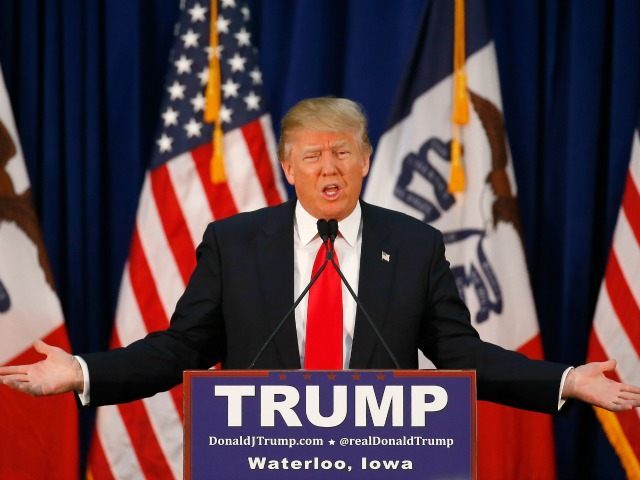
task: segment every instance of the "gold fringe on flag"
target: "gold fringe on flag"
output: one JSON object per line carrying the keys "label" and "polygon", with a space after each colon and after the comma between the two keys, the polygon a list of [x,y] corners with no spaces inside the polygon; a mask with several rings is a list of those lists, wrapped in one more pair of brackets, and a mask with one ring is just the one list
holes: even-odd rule
{"label": "gold fringe on flag", "polygon": [[217,27],[217,0],[211,0],[210,35],[209,77],[206,89],[206,107],[204,113],[204,121],[210,123],[214,123],[213,141],[213,150],[210,168],[210,175],[212,183],[216,184],[225,182],[226,178],[224,166],[223,151],[223,135],[220,118],[221,98],[221,71],[219,58],[217,54],[219,42]]}
{"label": "gold fringe on flag", "polygon": [[455,0],[454,21],[453,72],[453,102],[452,111],[453,137],[451,145],[451,166],[448,190],[452,194],[462,192],[466,189],[464,168],[462,162],[463,151],[460,139],[460,127],[467,124],[469,120],[469,101],[467,89],[466,74],[464,69],[465,63],[465,7],[464,0]]}
{"label": "gold fringe on flag", "polygon": [[640,480],[640,463],[633,450],[623,430],[615,413],[597,407],[593,407],[595,412],[609,441],[612,445],[618,455],[629,480]]}

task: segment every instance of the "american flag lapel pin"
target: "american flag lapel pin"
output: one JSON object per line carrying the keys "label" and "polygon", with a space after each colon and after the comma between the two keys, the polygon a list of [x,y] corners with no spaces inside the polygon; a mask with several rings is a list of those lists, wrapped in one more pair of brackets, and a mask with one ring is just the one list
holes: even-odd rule
{"label": "american flag lapel pin", "polygon": [[390,262],[391,259],[390,254],[384,251],[382,251],[381,254],[381,260],[384,262]]}

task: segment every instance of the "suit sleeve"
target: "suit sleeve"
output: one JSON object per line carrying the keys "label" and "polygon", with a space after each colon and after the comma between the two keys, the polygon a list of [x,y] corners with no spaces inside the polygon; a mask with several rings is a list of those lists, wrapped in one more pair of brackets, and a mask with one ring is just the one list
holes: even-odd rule
{"label": "suit sleeve", "polygon": [[477,373],[477,384],[478,398],[525,409],[550,413],[556,413],[558,408],[558,395],[562,376],[568,365],[529,359],[523,355],[483,341],[471,324],[469,312],[459,296],[455,281],[445,257],[442,237],[439,232],[430,260],[429,271],[426,289],[428,310],[421,333],[421,349],[439,369],[475,369]]}
{"label": "suit sleeve", "polygon": [[168,329],[152,333],[126,347],[104,352],[83,355],[89,369],[91,396],[91,406],[120,403],[150,396],[158,392],[167,390],[182,382],[183,370],[209,368],[225,357],[225,335],[221,307],[222,275],[220,257],[214,224],[210,224],[205,232],[203,240],[197,249],[197,264],[184,293],[177,304]]}

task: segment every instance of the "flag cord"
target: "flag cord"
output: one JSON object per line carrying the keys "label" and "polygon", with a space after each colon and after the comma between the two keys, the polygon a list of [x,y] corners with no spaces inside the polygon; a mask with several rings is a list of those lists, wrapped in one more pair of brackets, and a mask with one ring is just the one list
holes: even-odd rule
{"label": "flag cord", "polygon": [[219,54],[219,41],[217,27],[217,0],[211,0],[210,35],[209,68],[209,76],[206,89],[206,107],[204,113],[204,118],[205,122],[214,123],[213,140],[212,138],[213,149],[210,167],[210,176],[212,183],[217,184],[225,182],[226,178],[224,166],[223,151],[223,135],[220,116],[221,100],[221,72]]}
{"label": "flag cord", "polygon": [[448,189],[451,194],[465,191],[465,175],[462,160],[463,151],[460,139],[462,126],[468,123],[469,117],[468,94],[466,85],[465,60],[465,5],[464,0],[455,0],[454,21],[453,71],[453,89],[452,122],[453,137],[451,142],[450,159],[451,163]]}

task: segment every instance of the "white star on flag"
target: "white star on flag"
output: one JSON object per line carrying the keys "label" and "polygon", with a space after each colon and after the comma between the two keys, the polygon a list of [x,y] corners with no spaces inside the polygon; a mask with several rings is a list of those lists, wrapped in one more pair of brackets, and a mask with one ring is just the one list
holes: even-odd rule
{"label": "white star on flag", "polygon": [[258,85],[262,84],[262,73],[256,66],[249,74],[251,78],[254,85]]}
{"label": "white star on flag", "polygon": [[203,96],[201,92],[199,92],[196,96],[191,99],[190,102],[193,106],[194,112],[204,111],[206,100],[204,96]]}
{"label": "white star on flag", "polygon": [[235,53],[233,57],[228,60],[228,62],[231,67],[232,72],[239,72],[244,71],[244,65],[246,61],[246,58],[241,56],[237,53]]}
{"label": "white star on flag", "polygon": [[182,41],[183,39],[184,48],[197,47],[198,45],[198,40],[200,36],[200,35],[196,33],[191,29],[189,29],[185,34],[181,36]]}
{"label": "white star on flag", "polygon": [[163,133],[161,137],[157,140],[157,143],[159,147],[160,152],[167,152],[171,151],[173,139],[170,137]]}
{"label": "white star on flag", "polygon": [[237,40],[238,44],[239,47],[244,46],[248,46],[252,45],[250,40],[251,34],[243,27],[239,32],[234,35]]}
{"label": "white star on flag", "polygon": [[229,33],[229,30],[230,20],[226,19],[221,15],[219,15],[217,20],[216,22],[216,26],[219,33],[225,33],[225,34]]}
{"label": "white star on flag", "polygon": [[222,0],[222,4],[223,8],[235,8],[236,6],[235,0]]}
{"label": "white star on flag", "polygon": [[174,81],[174,83],[167,89],[169,93],[172,100],[180,99],[184,98],[184,96],[185,86],[176,81]]}
{"label": "white star on flag", "polygon": [[174,64],[179,74],[191,73],[191,66],[193,62],[193,61],[189,59],[184,55],[182,55],[178,60],[174,62]]}
{"label": "white star on flag", "polygon": [[222,105],[219,112],[221,121],[223,123],[230,123],[233,112],[232,110],[223,105]]}
{"label": "white star on flag", "polygon": [[239,84],[235,82],[230,78],[229,78],[221,87],[223,91],[223,94],[225,98],[233,97],[237,97],[238,95],[238,90],[240,86]]}
{"label": "white star on flag", "polygon": [[207,8],[204,7],[197,3],[188,11],[191,17],[191,22],[195,23],[201,21],[206,21],[206,16]]}
{"label": "white star on flag", "polygon": [[258,110],[259,108],[260,97],[256,95],[252,90],[244,99],[245,102],[247,106],[247,110],[251,111],[252,110]]}
{"label": "white star on flag", "polygon": [[201,135],[202,123],[198,122],[193,118],[192,117],[188,123],[184,125],[184,128],[189,138],[196,137]]}
{"label": "white star on flag", "polygon": [[167,127],[171,125],[177,125],[177,121],[179,113],[179,112],[175,110],[171,107],[169,106],[165,112],[162,115],[164,126]]}
{"label": "white star on flag", "polygon": [[204,67],[201,72],[197,74],[198,79],[199,78],[201,86],[202,85],[206,85],[208,81],[209,75],[209,69],[208,67]]}

